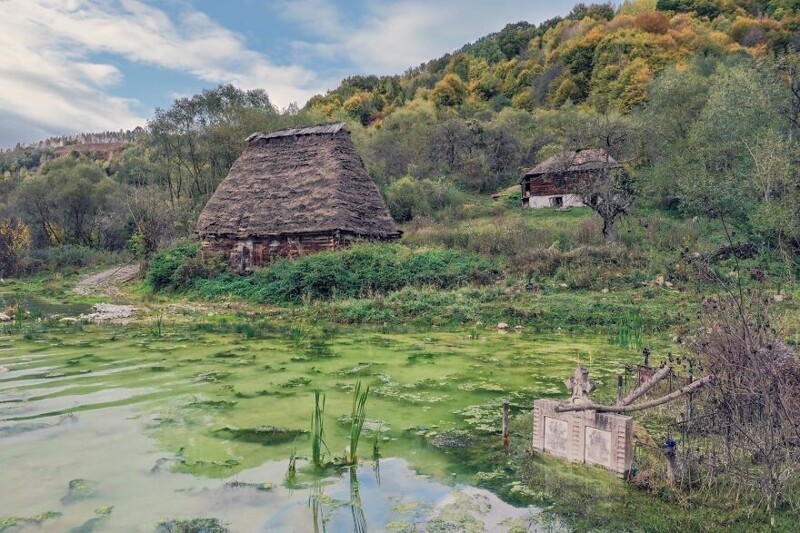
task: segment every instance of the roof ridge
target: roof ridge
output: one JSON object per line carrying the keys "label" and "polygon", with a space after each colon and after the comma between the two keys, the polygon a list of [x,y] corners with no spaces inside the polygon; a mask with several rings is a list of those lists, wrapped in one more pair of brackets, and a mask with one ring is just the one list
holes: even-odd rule
{"label": "roof ridge", "polygon": [[325,134],[334,134],[346,128],[346,124],[342,122],[326,123],[311,126],[287,128],[266,133],[262,132],[256,132],[252,134],[244,140],[248,143],[252,143],[258,140],[302,135]]}

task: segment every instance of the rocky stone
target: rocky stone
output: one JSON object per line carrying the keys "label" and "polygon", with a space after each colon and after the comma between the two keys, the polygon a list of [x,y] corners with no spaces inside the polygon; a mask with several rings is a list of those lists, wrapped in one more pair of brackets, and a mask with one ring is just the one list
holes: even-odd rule
{"label": "rocky stone", "polygon": [[8,322],[12,320],[12,317],[4,313],[0,313],[0,322]]}
{"label": "rocky stone", "polygon": [[64,317],[59,320],[59,322],[66,323],[73,323],[78,322],[78,319],[74,317]]}
{"label": "rocky stone", "polygon": [[508,330],[510,325],[504,322],[501,322],[497,324],[497,329],[500,330]]}
{"label": "rocky stone", "polygon": [[773,301],[777,302],[778,303],[782,302],[785,300],[785,296],[782,294],[775,294],[773,297]]}
{"label": "rocky stone", "polygon": [[608,288],[604,288],[600,291],[604,294],[606,294],[610,292]]}
{"label": "rocky stone", "polygon": [[121,305],[105,303],[99,303],[92,306],[92,313],[82,314],[78,317],[81,320],[89,322],[98,322],[116,320],[123,320],[131,317],[136,307],[129,305]]}

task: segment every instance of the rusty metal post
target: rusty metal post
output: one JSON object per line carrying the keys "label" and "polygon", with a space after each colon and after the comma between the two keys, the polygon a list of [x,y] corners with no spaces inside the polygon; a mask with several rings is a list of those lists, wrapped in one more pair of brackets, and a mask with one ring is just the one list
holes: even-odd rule
{"label": "rusty metal post", "polygon": [[503,445],[507,448],[509,445],[509,424],[508,420],[509,416],[509,409],[510,407],[509,402],[503,402],[502,430]]}

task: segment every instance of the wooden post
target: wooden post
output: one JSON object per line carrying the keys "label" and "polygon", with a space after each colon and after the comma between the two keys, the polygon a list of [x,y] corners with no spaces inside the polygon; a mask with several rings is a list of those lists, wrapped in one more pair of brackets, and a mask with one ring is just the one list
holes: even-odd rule
{"label": "wooden post", "polygon": [[623,378],[622,374],[618,374],[617,379],[617,404],[619,405],[621,402],[623,398]]}
{"label": "wooden post", "polygon": [[667,376],[671,374],[671,369],[669,366],[665,366],[651,377],[649,381],[641,384],[624,398],[619,401],[617,405],[628,405],[640,397],[645,394]]}
{"label": "wooden post", "polygon": [[666,475],[668,485],[674,485],[675,475],[677,469],[676,452],[676,443],[670,438],[668,438],[664,451],[667,461],[667,470]]}
{"label": "wooden post", "polygon": [[509,411],[510,403],[506,401],[503,404],[502,429],[502,434],[503,444],[506,449],[509,445],[509,429],[508,425]]}

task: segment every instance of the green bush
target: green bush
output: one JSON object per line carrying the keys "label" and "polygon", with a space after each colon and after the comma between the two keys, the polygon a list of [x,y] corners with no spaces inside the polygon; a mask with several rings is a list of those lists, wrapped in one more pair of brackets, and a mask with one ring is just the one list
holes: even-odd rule
{"label": "green bush", "polygon": [[472,283],[482,284],[493,281],[499,274],[499,268],[486,258],[452,250],[430,249],[412,250],[401,245],[363,244],[339,251],[318,253],[291,260],[279,260],[269,267],[258,270],[251,276],[247,277],[225,274],[211,280],[195,280],[194,289],[200,296],[213,298],[231,295],[261,302],[283,302],[300,301],[307,296],[316,299],[357,298],[375,294],[385,294],[409,286],[429,286],[441,289],[453,288]]}
{"label": "green bush", "polygon": [[154,255],[148,267],[146,279],[151,288],[157,291],[170,289],[175,290],[187,287],[191,280],[186,280],[183,274],[184,263],[188,260],[197,257],[199,250],[199,243],[195,241],[184,241],[172,248],[160,251]]}
{"label": "green bush", "polygon": [[96,249],[80,245],[62,245],[31,251],[30,262],[26,270],[30,272],[48,271],[53,272],[63,272],[67,270],[124,262],[131,259],[128,254]]}
{"label": "green bush", "polygon": [[187,257],[183,261],[174,271],[171,277],[171,284],[173,288],[177,290],[190,288],[196,279],[213,279],[226,271],[228,267],[227,261],[224,253],[213,257],[205,257],[201,254],[197,253],[195,255]]}
{"label": "green bush", "polygon": [[464,194],[451,183],[426,179],[418,179],[408,176],[404,176],[391,183],[386,192],[387,205],[394,219],[399,222],[406,222],[416,217],[433,215],[441,210],[463,204],[465,200]]}

